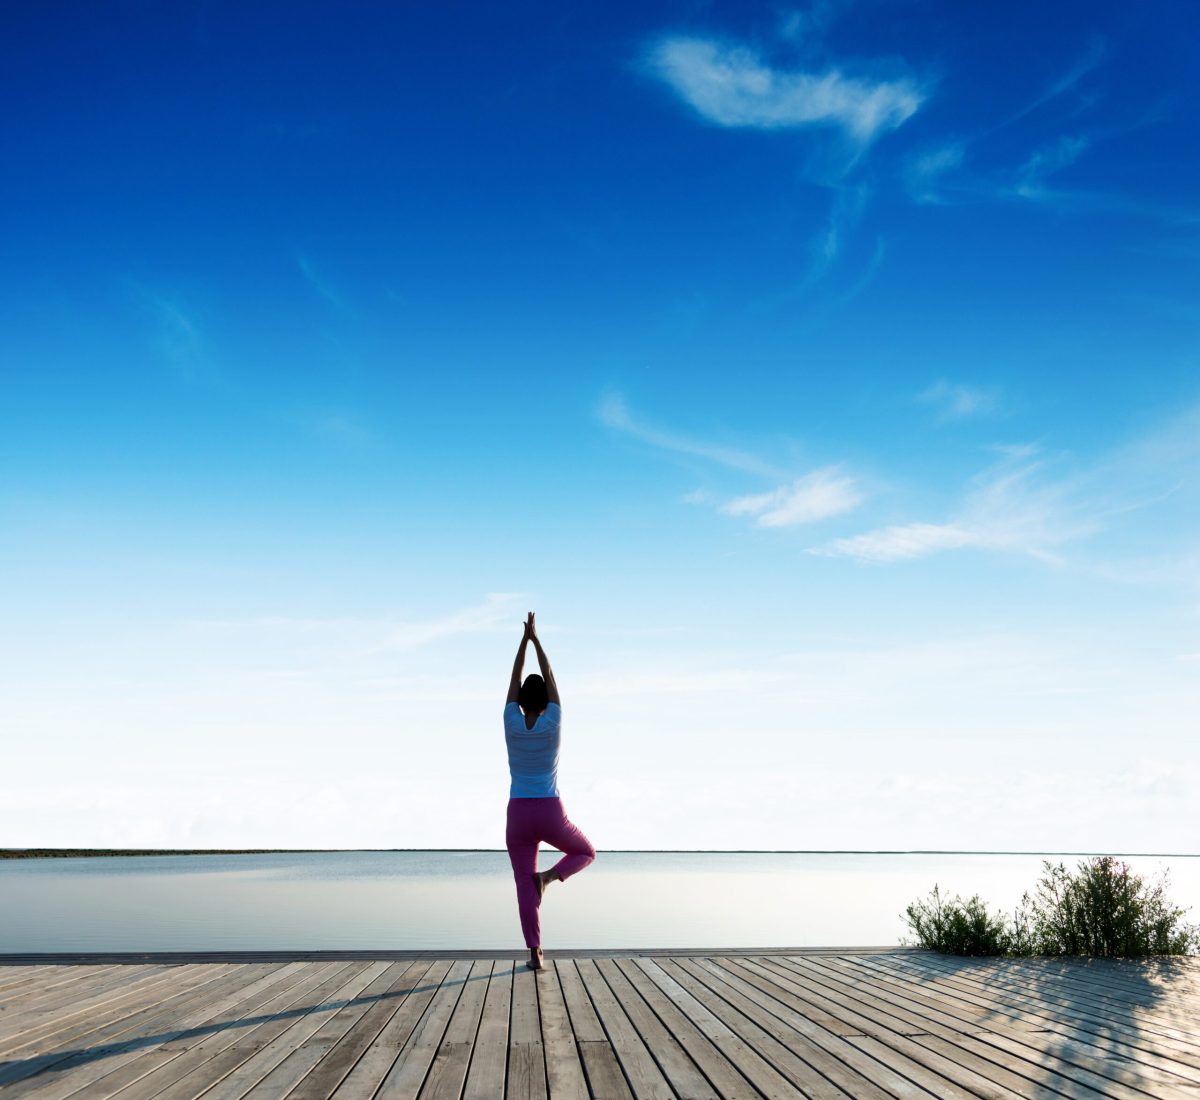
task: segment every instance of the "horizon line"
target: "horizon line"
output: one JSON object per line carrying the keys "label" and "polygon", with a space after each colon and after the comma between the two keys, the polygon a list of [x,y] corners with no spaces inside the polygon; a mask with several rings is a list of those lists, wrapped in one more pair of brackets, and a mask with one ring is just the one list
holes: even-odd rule
{"label": "horizon line", "polygon": [[[0,858],[37,858],[43,855],[48,858],[68,858],[72,856],[204,855],[351,853],[357,852],[506,853],[506,848],[303,848],[299,849],[275,848],[227,849],[135,848],[1,847]],[[1080,856],[1103,856],[1147,858],[1200,858],[1200,852],[1151,852],[1040,850],[889,849],[596,849],[611,854],[754,854],[943,855]]]}

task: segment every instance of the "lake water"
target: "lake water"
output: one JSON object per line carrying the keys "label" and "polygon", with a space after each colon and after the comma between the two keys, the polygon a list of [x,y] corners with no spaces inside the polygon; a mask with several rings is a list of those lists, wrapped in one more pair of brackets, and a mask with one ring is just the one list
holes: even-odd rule
{"label": "lake water", "polygon": [[[309,853],[0,860],[0,953],[45,951],[522,949],[512,876],[505,852],[325,852]],[[549,886],[542,908],[543,943],[547,948],[748,947],[893,945],[905,934],[904,907],[939,883],[945,892],[980,893],[991,907],[1012,908],[1039,877],[1043,857],[975,854],[665,853],[601,852],[593,865],[570,881]],[[1189,920],[1200,920],[1200,857],[1130,857],[1134,870],[1147,876],[1170,866],[1172,900],[1191,909]],[[549,867],[556,853],[543,851],[541,867]],[[1074,867],[1078,857],[1047,857]]]}

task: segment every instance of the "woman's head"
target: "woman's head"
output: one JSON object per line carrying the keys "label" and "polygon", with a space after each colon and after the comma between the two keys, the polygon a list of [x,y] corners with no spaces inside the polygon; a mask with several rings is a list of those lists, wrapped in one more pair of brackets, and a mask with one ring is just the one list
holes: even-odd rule
{"label": "woman's head", "polygon": [[545,681],[541,676],[535,673],[526,677],[519,691],[518,700],[519,705],[526,714],[539,714],[547,707],[548,697]]}

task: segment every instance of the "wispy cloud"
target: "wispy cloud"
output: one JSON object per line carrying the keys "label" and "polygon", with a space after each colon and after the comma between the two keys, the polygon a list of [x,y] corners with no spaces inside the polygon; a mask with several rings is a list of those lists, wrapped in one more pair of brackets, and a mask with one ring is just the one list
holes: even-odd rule
{"label": "wispy cloud", "polygon": [[303,641],[307,647],[356,653],[376,653],[384,651],[418,649],[432,642],[455,636],[493,632],[506,629],[518,635],[525,610],[521,603],[528,598],[526,593],[491,593],[481,602],[433,618],[407,621],[389,618],[263,616],[228,620],[190,620],[184,625],[208,630],[261,633]]}
{"label": "wispy cloud", "polygon": [[759,526],[769,527],[793,526],[813,522],[853,510],[863,499],[852,478],[841,473],[837,467],[829,467],[808,474],[767,493],[737,497],[720,508],[726,514],[737,516],[753,515]]}
{"label": "wispy cloud", "polygon": [[702,116],[717,125],[771,130],[817,126],[834,126],[859,143],[866,144],[884,132],[900,126],[918,110],[925,96],[913,81],[906,79],[874,81],[847,77],[835,68],[821,74],[772,68],[751,49],[700,37],[672,36],[659,40],[649,52],[649,68]]}
{"label": "wispy cloud", "polygon": [[841,253],[848,236],[860,219],[869,196],[869,191],[865,185],[838,188],[826,223],[811,245],[812,258],[809,271],[799,289],[806,289],[824,277]]}
{"label": "wispy cloud", "polygon": [[1074,486],[1069,480],[1039,480],[1046,467],[1041,460],[1010,462],[1006,460],[976,478],[957,513],[942,523],[916,522],[886,526],[859,535],[837,539],[809,551],[813,554],[885,562],[917,558],[939,551],[967,548],[994,550],[1028,555],[1046,561],[1059,562],[1059,547],[1093,533],[1101,527],[1098,517],[1072,497]]}
{"label": "wispy cloud", "polygon": [[383,643],[386,648],[405,649],[417,647],[439,639],[466,633],[488,632],[506,625],[516,632],[524,616],[519,611],[520,601],[526,598],[524,593],[493,593],[487,595],[484,602],[434,619],[394,625],[388,633]]}
{"label": "wispy cloud", "polygon": [[1075,88],[1083,78],[1100,64],[1107,52],[1107,44],[1102,37],[1095,35],[1088,42],[1079,58],[1064,72],[1056,78],[1035,98],[1006,119],[1003,125],[1014,122],[1033,112],[1045,104],[1057,99]]}
{"label": "wispy cloud", "polygon": [[882,265],[886,252],[886,240],[878,236],[870,254],[849,283],[839,288],[832,284],[834,272],[844,277],[851,275],[852,266],[845,263],[838,264],[869,198],[869,190],[864,186],[847,186],[839,189],[825,224],[809,243],[810,260],[807,271],[797,283],[781,291],[767,295],[750,305],[751,312],[774,310],[807,298],[802,324],[818,324],[826,317],[856,298],[870,286]]}
{"label": "wispy cloud", "polygon": [[979,535],[954,524],[911,523],[890,526],[859,535],[835,540],[809,552],[823,556],[850,557],[873,561],[893,561],[918,557],[937,551],[979,545]]}
{"label": "wispy cloud", "polygon": [[944,177],[962,166],[967,144],[961,140],[954,140],[925,150],[910,160],[905,171],[905,176],[910,196],[917,202],[935,204],[946,201],[938,187]]}
{"label": "wispy cloud", "polygon": [[149,317],[152,327],[154,346],[173,371],[191,382],[208,373],[204,359],[201,326],[193,311],[173,297],[134,282],[129,290],[137,308]]}
{"label": "wispy cloud", "polygon": [[1047,195],[1044,180],[1078,160],[1091,144],[1091,138],[1081,135],[1062,135],[1034,151],[1019,170],[1017,182],[1014,189],[1016,194],[1026,199],[1042,199]]}
{"label": "wispy cloud", "polygon": [[[910,159],[905,169],[906,184],[912,200],[927,204],[943,204],[953,201],[977,201],[1022,199],[1048,201],[1067,197],[1047,189],[1043,183],[1046,178],[1079,158],[1094,141],[1094,135],[1063,134],[1031,152],[1018,168],[985,172],[982,176],[973,176],[965,169],[968,147],[984,145],[989,137],[1073,91],[1086,76],[1101,64],[1107,53],[1107,45],[1100,36],[1092,36],[1079,58],[1032,99],[1002,119],[966,137],[959,137],[928,148]],[[1094,101],[1091,97],[1080,97],[1080,101],[1067,117],[1091,106]],[[1059,126],[1066,123],[1060,111]]]}
{"label": "wispy cloud", "polygon": [[621,432],[660,449],[702,458],[730,468],[774,478],[782,476],[778,469],[754,455],[744,451],[698,441],[635,419],[630,412],[623,397],[617,393],[609,393],[603,397],[596,411],[597,418],[606,427]]}
{"label": "wispy cloud", "polygon": [[994,413],[999,405],[999,393],[997,389],[976,387],[953,383],[942,378],[917,395],[915,401],[936,407],[938,421],[954,421]]}
{"label": "wispy cloud", "polygon": [[311,289],[328,304],[339,311],[346,309],[346,300],[331,285],[318,270],[315,264],[305,255],[301,254],[296,257],[297,265],[303,277]]}
{"label": "wispy cloud", "polygon": [[[1179,525],[1179,516],[1196,514],[1200,487],[1200,406],[1192,406],[1146,433],[1085,464],[1074,463],[1064,471],[1067,455],[1049,459],[1032,444],[990,448],[1002,457],[969,482],[960,504],[946,519],[893,524],[835,540],[809,550],[814,554],[883,562],[917,558],[940,551],[971,548],[1025,555],[1062,565],[1065,547],[1104,532],[1121,540],[1085,558],[1077,554],[1075,564],[1093,575],[1132,583],[1161,582],[1195,590],[1197,556],[1194,524]],[[1147,559],[1127,518],[1135,513],[1148,517],[1156,507],[1170,509],[1165,526],[1159,525],[1153,556]]]}

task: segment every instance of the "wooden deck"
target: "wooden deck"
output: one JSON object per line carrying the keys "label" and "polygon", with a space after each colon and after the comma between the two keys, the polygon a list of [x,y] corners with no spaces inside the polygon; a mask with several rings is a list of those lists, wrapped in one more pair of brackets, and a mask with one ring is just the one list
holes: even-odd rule
{"label": "wooden deck", "polygon": [[560,954],[538,975],[511,957],[262,956],[187,961],[174,957],[78,962],[11,960],[0,966],[0,1097],[234,1100],[239,1097],[364,1098],[800,1097],[1027,1097],[1200,1098],[1200,960],[1133,962],[951,959],[918,951],[820,952],[604,952]]}

